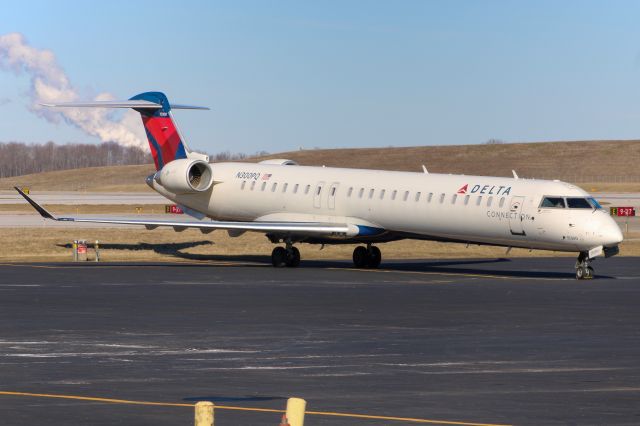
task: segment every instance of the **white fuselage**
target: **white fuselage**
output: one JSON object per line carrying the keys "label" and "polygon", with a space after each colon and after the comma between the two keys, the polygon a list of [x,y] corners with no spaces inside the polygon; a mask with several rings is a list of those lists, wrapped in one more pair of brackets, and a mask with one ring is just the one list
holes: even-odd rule
{"label": "white fuselage", "polygon": [[[153,179],[147,180],[155,190],[175,202],[202,213],[216,220],[348,223],[358,230],[344,240],[384,241],[403,238],[414,238],[566,251],[582,251],[617,245],[623,239],[619,227],[606,212],[600,209],[541,208],[542,197],[590,197],[581,189],[565,182],[493,177],[435,174],[252,163],[212,163],[214,184],[206,192],[175,194],[167,191]],[[310,242],[341,242],[314,238]]]}

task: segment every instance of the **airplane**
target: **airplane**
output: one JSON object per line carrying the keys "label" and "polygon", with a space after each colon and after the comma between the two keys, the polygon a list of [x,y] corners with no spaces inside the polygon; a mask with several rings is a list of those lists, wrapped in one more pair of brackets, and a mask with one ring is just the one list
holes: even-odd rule
{"label": "airplane", "polygon": [[507,247],[508,252],[512,247],[578,253],[575,269],[577,279],[591,279],[594,275],[591,263],[598,256],[610,257],[618,253],[623,236],[617,224],[592,196],[575,185],[555,180],[522,179],[514,172],[511,178],[429,173],[424,166],[422,172],[406,172],[303,166],[286,159],[274,159],[253,163],[236,162],[210,163],[208,155],[191,151],[172,117],[172,109],[209,109],[204,107],[171,104],[163,92],[144,92],[124,101],[42,104],[48,107],[88,107],[131,108],[140,113],[157,171],[146,178],[146,183],[157,192],[182,207],[185,212],[200,220],[189,221],[56,217],[19,189],[15,188],[44,218],[64,222],[143,225],[148,229],[171,226],[177,231],[195,227],[205,234],[218,229],[227,230],[230,236],[237,237],[248,231],[263,233],[272,243],[279,244],[272,251],[271,260],[274,267],[297,267],[300,263],[300,253],[295,244],[358,244],[353,253],[353,262],[356,268],[378,268],[382,259],[381,251],[375,244],[404,239],[426,240]]}

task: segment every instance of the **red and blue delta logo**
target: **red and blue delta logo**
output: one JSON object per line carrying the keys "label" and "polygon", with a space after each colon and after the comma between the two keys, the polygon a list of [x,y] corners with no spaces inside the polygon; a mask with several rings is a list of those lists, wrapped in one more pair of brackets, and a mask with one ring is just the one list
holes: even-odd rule
{"label": "red and blue delta logo", "polygon": [[457,194],[466,194],[470,193],[472,194],[479,193],[477,194],[500,195],[509,195],[511,190],[511,186],[487,185],[482,185],[476,184],[469,190],[469,184],[464,184],[457,192]]}

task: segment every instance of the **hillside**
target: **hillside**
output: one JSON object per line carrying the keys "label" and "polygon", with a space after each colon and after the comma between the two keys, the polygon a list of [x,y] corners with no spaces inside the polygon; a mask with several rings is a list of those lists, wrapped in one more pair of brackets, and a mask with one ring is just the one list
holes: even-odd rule
{"label": "hillside", "polygon": [[[453,146],[439,146],[314,150],[305,150],[282,153],[246,160],[257,161],[269,158],[289,158],[303,165],[319,165],[390,170],[420,171],[423,164],[433,173],[454,173],[473,175],[511,176],[511,170],[515,169],[520,177],[559,179],[577,183],[602,183],[633,184],[631,190],[640,191],[640,141],[595,141],[583,142],[526,143]],[[0,179],[0,190],[10,189],[14,186],[26,186],[41,190],[128,191],[149,191],[143,180],[154,171],[152,164],[139,166],[99,167],[42,173],[11,178]],[[623,189],[609,186],[614,190]]]}
{"label": "hillside", "polygon": [[562,179],[574,182],[620,182],[625,175],[633,176],[625,179],[630,182],[640,182],[640,140],[632,141],[592,141],[498,144],[452,146],[438,146],[319,150],[304,150],[266,156],[259,159],[274,158],[288,158],[305,165],[316,165],[393,170],[420,171],[423,164],[433,173],[444,173],[478,175],[512,176],[511,170],[516,170],[520,177]]}

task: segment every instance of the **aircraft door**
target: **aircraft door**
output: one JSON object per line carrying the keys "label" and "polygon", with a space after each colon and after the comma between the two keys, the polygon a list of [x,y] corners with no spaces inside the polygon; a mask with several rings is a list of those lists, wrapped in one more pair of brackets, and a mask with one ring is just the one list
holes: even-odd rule
{"label": "aircraft door", "polygon": [[335,209],[335,202],[337,190],[339,186],[339,183],[335,182],[334,181],[329,188],[328,197],[328,207],[331,211]]}
{"label": "aircraft door", "polygon": [[523,228],[523,221],[522,210],[524,203],[525,197],[521,196],[514,196],[511,198],[510,211],[510,216],[509,223],[512,236],[513,235],[526,235]]}
{"label": "aircraft door", "polygon": [[321,208],[322,193],[325,183],[326,182],[318,182],[314,190],[314,207],[318,209]]}

